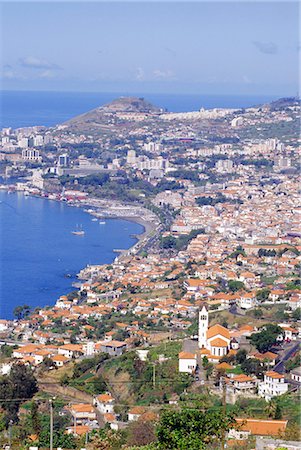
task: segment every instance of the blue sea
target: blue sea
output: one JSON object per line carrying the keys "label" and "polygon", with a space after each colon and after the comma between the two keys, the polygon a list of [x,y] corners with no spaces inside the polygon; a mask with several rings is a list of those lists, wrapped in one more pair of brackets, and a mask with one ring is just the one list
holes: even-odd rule
{"label": "blue sea", "polygon": [[53,126],[63,122],[73,117],[105,104],[119,97],[128,95],[133,96],[142,97],[159,107],[165,108],[169,111],[174,112],[178,112],[198,110],[202,107],[208,109],[220,107],[229,108],[245,108],[274,100],[278,97],[272,96],[220,95],[196,94],[163,94],[133,93],[120,92],[112,93],[71,92],[23,91],[2,91],[0,95],[1,103],[1,111],[0,128],[5,127],[17,128],[36,125]]}
{"label": "blue sea", "polygon": [[[111,263],[117,255],[112,251],[116,248],[121,249],[130,247],[138,240],[131,235],[143,233],[143,227],[136,223],[124,220],[108,219],[104,225],[91,220],[92,216],[81,209],[69,206],[64,203],[33,197],[27,197],[20,193],[8,193],[0,190],[0,230],[1,234],[0,285],[0,318],[13,319],[13,309],[19,305],[28,304],[33,308],[37,306],[53,305],[58,297],[74,290],[71,283],[76,281],[75,275],[88,264],[100,264]],[[82,228],[85,232],[84,236],[73,235],[70,231]],[[66,278],[67,273],[73,278]]]}

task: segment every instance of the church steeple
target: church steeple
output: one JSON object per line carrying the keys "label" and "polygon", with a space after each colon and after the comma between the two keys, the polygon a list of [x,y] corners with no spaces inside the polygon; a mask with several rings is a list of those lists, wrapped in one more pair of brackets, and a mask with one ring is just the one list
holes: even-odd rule
{"label": "church steeple", "polygon": [[209,316],[207,307],[205,303],[200,307],[199,314],[199,321],[198,344],[199,348],[206,348],[207,340],[207,333],[209,322]]}

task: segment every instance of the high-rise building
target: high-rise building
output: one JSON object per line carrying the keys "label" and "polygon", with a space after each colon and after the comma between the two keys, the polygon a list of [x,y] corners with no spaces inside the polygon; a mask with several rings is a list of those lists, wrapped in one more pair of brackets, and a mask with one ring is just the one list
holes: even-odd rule
{"label": "high-rise building", "polygon": [[135,150],[129,150],[127,153],[127,164],[132,165],[134,165],[136,162],[136,154]]}
{"label": "high-rise building", "polygon": [[42,135],[36,135],[35,137],[34,135],[33,141],[33,145],[34,147],[43,146],[44,144],[44,140]]}
{"label": "high-rise building", "polygon": [[58,162],[58,166],[61,167],[67,167],[69,164],[69,157],[66,153],[64,154],[59,155]]}

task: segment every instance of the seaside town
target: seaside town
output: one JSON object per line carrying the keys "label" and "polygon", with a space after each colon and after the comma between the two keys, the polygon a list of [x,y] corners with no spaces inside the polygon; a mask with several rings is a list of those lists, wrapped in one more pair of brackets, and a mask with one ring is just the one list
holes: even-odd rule
{"label": "seaside town", "polygon": [[[88,265],[80,270],[69,291],[50,301],[52,306],[32,309],[20,299],[12,320],[0,319],[0,444],[7,448],[42,449],[49,448],[100,449],[258,449],[300,449],[301,328],[300,135],[300,99],[283,98],[273,102],[242,109],[204,109],[183,113],[172,113],[151,104],[143,98],[124,97],[54,127],[3,128],[1,132],[0,161],[1,189],[18,195],[42,197],[84,209],[94,221],[102,222],[109,218],[123,218],[143,224],[144,231],[130,249],[115,249],[116,257],[110,264]],[[191,426],[193,422],[200,431],[194,436]],[[86,230],[77,230],[79,240]],[[213,421],[219,432],[210,430]]]}

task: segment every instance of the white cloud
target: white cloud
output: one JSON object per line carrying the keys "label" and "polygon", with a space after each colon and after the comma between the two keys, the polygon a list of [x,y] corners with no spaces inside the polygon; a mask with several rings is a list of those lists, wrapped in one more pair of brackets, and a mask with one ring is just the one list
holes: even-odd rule
{"label": "white cloud", "polygon": [[36,69],[44,69],[61,70],[62,68],[56,64],[50,62],[44,59],[39,58],[32,56],[28,56],[19,59],[19,63],[22,67]]}
{"label": "white cloud", "polygon": [[153,72],[153,74],[155,78],[166,79],[175,79],[174,74],[171,70],[167,70],[155,69]]}

